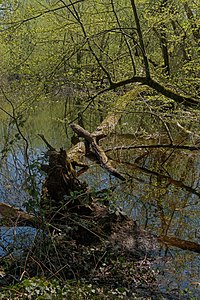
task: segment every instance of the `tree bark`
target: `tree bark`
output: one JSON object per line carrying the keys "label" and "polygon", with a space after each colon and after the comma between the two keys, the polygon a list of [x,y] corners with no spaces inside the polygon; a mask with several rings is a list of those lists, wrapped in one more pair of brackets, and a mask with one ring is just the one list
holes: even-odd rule
{"label": "tree bark", "polygon": [[25,212],[18,208],[2,202],[0,202],[0,215],[4,225],[9,226],[24,226],[39,227],[41,224],[41,219],[32,214]]}
{"label": "tree bark", "polygon": [[91,154],[91,149],[93,151],[94,151],[95,156],[102,167],[106,169],[110,174],[124,181],[126,180],[124,176],[118,172],[115,168],[113,168],[106,155],[104,151],[97,143],[96,138],[91,135],[93,134],[91,134],[80,126],[76,124],[72,124],[71,127],[73,130],[75,132],[80,136],[85,138],[86,142],[88,145],[89,150],[88,152],[86,148],[86,156]]}
{"label": "tree bark", "polygon": [[186,250],[192,251],[198,253],[200,253],[200,244],[197,244],[197,243],[185,240],[183,240],[179,238],[171,236],[160,236],[158,239],[158,240],[167,245],[177,247],[181,249]]}
{"label": "tree bark", "polygon": [[200,109],[200,100],[198,97],[197,99],[190,96],[179,93],[173,90],[173,88],[170,88],[152,78],[147,79],[146,77],[138,76],[133,76],[131,78],[117,82],[113,82],[111,86],[107,89],[106,88],[107,91],[115,89],[129,84],[136,83],[140,83],[149,87],[153,89],[157,92],[160,93],[166,97],[171,99],[175,101],[175,102],[184,106],[196,109]]}

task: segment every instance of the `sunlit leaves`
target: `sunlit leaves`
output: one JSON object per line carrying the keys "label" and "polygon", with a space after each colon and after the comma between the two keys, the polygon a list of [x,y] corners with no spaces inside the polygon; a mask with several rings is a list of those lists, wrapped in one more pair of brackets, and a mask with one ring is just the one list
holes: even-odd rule
{"label": "sunlit leaves", "polygon": [[[5,2],[8,8],[3,15],[1,28],[4,32],[1,36],[1,51],[3,59],[0,64],[1,69],[3,74],[10,76],[17,74],[21,75],[21,84],[23,90],[27,85],[31,86],[34,82],[33,88],[46,89],[50,84],[52,92],[54,86],[74,83],[78,85],[83,85],[90,89],[98,82],[97,88],[108,85],[108,80],[118,81],[130,78],[134,75],[144,75],[143,53],[140,47],[130,0],[122,1],[94,1],[90,0],[84,1],[29,1],[15,1]],[[188,93],[191,89],[188,82],[197,77],[198,73],[198,65],[199,47],[194,32],[194,24],[198,25],[198,3],[194,1],[188,3],[194,17],[189,17],[185,7],[185,1],[166,1],[156,0],[152,1],[140,0],[136,3],[145,45],[152,75],[166,81],[165,65],[163,47],[165,47],[168,55],[170,75],[167,79],[168,83],[175,84]],[[191,93],[196,94],[194,88]]]}

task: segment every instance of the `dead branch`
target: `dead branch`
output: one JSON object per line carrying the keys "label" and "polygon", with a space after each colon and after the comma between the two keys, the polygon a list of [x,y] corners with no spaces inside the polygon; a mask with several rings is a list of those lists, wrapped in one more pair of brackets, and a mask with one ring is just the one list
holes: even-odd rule
{"label": "dead branch", "polygon": [[19,226],[25,226],[38,227],[40,223],[41,225],[41,220],[34,215],[28,213],[23,211],[20,209],[7,204],[2,202],[0,202],[0,217],[4,224],[6,224],[6,226],[13,226],[13,224]]}
{"label": "dead branch", "polygon": [[163,148],[178,149],[194,151],[200,150],[200,146],[191,146],[187,145],[171,144],[153,144],[149,145],[135,145],[121,146],[111,147],[106,149],[105,152],[120,150],[124,150],[139,149],[157,148]]}
{"label": "dead branch", "polygon": [[[108,114],[101,124],[98,126],[94,132],[90,133],[86,131],[82,128],[77,129],[80,134],[85,138],[87,142],[86,145],[84,142],[80,142],[70,149],[68,151],[68,157],[72,160],[75,158],[81,161],[85,155],[87,151],[86,147],[85,147],[88,143],[93,145],[93,150],[99,163],[113,175],[121,179],[121,180],[125,180],[124,176],[118,173],[111,165],[106,155],[102,148],[98,145],[98,141],[103,138],[104,138],[113,132],[121,117],[126,107],[130,102],[135,100],[139,95],[147,89],[147,87],[136,83],[133,89],[122,96],[118,97],[112,109]],[[77,125],[73,128],[78,128]]]}
{"label": "dead branch", "polygon": [[38,135],[44,142],[49,149],[49,150],[53,151],[57,151],[56,150],[53,146],[51,146],[47,140],[45,138],[43,134],[38,134]]}
{"label": "dead branch", "polygon": [[[109,173],[118,178],[124,181],[125,179],[125,177],[118,172],[115,168],[113,168],[106,155],[103,149],[97,144],[96,137],[95,137],[86,130],[84,129],[80,126],[76,124],[72,124],[71,127],[75,133],[77,133],[80,137],[84,137],[86,141],[86,143],[91,149],[94,153],[97,160],[103,168],[107,170]],[[86,146],[86,156],[90,154],[90,150],[88,153]]]}
{"label": "dead branch", "polygon": [[[108,113],[106,117],[93,133],[89,134],[96,139],[97,143],[100,139],[104,138],[113,132],[121,117],[124,112],[126,107],[130,102],[135,100],[140,94],[148,89],[146,86],[140,85],[136,83],[135,82],[135,86],[133,89],[122,96],[118,97],[118,98],[115,103],[112,110]],[[68,151],[68,156],[72,161],[74,157],[79,159],[81,162],[81,160],[84,156],[86,151],[84,142],[80,142],[74,146],[70,149]]]}
{"label": "dead branch", "polygon": [[187,250],[195,252],[200,253],[200,244],[197,244],[197,243],[185,240],[183,240],[179,238],[171,236],[161,236],[157,238],[159,239],[158,240],[163,243],[167,245],[173,246],[184,250]]}
{"label": "dead branch", "polygon": [[181,129],[183,133],[188,134],[186,135],[191,136],[199,140],[200,139],[200,135],[189,130],[184,127],[178,122],[176,122],[176,125]]}

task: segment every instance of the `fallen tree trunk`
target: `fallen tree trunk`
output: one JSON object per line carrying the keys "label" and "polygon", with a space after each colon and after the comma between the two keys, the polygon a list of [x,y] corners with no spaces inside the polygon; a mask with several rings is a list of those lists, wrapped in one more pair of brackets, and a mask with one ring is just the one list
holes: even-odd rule
{"label": "fallen tree trunk", "polygon": [[200,253],[200,244],[198,244],[194,242],[186,240],[181,239],[173,236],[168,236],[164,235],[166,236],[160,236],[158,239],[158,240],[166,245],[176,247],[185,250],[194,251],[192,252]]}
{"label": "fallen tree trunk", "polygon": [[39,218],[34,215],[21,210],[21,209],[18,208],[2,202],[0,202],[0,216],[1,222],[3,225],[15,227],[13,226],[25,226],[38,227],[41,225],[41,221],[40,218]]}
{"label": "fallen tree trunk", "polygon": [[103,168],[104,168],[112,175],[124,181],[126,180],[124,176],[118,172],[115,168],[113,168],[106,155],[103,149],[97,144],[96,137],[92,137],[94,136],[80,126],[76,124],[72,124],[71,127],[73,130],[75,132],[80,136],[85,138],[86,142],[86,156],[90,157],[90,155],[94,153],[95,156],[97,160]]}
{"label": "fallen tree trunk", "polygon": [[[102,122],[96,129],[95,131],[91,133],[91,136],[96,139],[98,143],[100,139],[104,138],[113,132],[122,116],[127,106],[130,102],[135,100],[140,94],[141,93],[147,90],[147,87],[140,85],[136,84],[134,88],[122,96],[119,96],[113,107],[113,109],[108,113],[106,117]],[[86,151],[84,142],[80,142],[75,145],[75,146],[68,150],[68,155],[71,160],[77,159],[81,161],[82,157],[84,156]]]}

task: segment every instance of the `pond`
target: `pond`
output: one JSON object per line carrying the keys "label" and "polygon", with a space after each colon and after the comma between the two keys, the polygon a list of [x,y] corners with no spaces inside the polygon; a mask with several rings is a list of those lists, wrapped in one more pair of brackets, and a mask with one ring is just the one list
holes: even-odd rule
{"label": "pond", "polygon": [[[108,156],[113,159],[113,165],[119,169],[127,178],[127,182],[121,182],[93,163],[90,168],[82,177],[92,189],[100,190],[106,188],[112,189],[112,194],[109,200],[111,205],[120,207],[130,216],[134,218],[141,227],[155,236],[163,234],[176,236],[182,239],[199,243],[200,239],[200,156],[199,151],[191,151],[178,149],[134,147],[140,145],[165,144],[168,137],[161,123],[157,122],[149,115],[145,115],[130,106],[128,114],[122,118],[115,132],[102,142]],[[63,147],[69,150],[73,141],[73,133],[68,124],[73,119],[84,125],[91,133],[100,123],[102,116],[91,109],[81,116],[76,113],[77,107],[70,103],[70,99],[66,106],[66,101],[44,102],[34,106],[22,129],[24,140],[19,136],[12,123],[8,126],[7,120],[2,117],[1,130],[1,148],[2,152],[0,174],[0,201],[28,210],[33,207],[33,202],[39,199],[40,191],[44,176],[39,170],[40,163],[45,160],[45,145],[37,134],[42,133],[52,146],[58,148]],[[162,283],[160,287],[163,290],[176,291],[186,299],[197,299],[200,294],[200,256],[196,253],[165,246],[161,244],[156,254],[157,259],[153,264],[155,272],[159,272]],[[7,251],[14,251],[18,254],[23,248],[29,246],[29,241],[33,240],[35,232],[26,228],[17,228],[9,229],[3,226],[0,232],[1,238],[0,255],[5,255]],[[183,132],[179,132],[175,126],[171,130],[173,136],[180,145],[187,142],[187,135],[183,136]],[[115,151],[111,149],[115,146],[119,147]],[[34,181],[35,189],[31,188]],[[130,113],[132,108],[134,112]]]}

